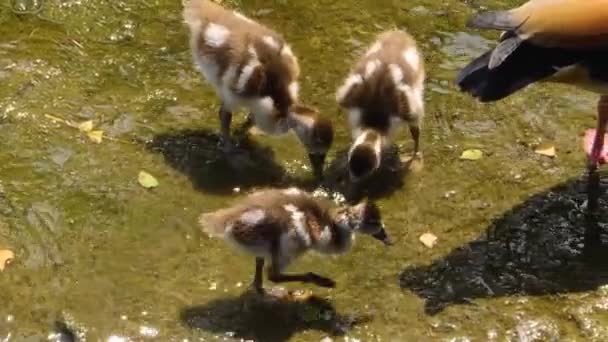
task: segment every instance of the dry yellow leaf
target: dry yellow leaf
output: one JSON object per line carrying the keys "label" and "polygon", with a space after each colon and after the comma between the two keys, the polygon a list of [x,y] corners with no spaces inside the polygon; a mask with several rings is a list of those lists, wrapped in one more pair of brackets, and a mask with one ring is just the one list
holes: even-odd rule
{"label": "dry yellow leaf", "polygon": [[156,178],[150,174],[144,171],[140,171],[139,175],[138,176],[138,181],[140,185],[146,188],[153,188],[158,186],[159,184]]}
{"label": "dry yellow leaf", "polygon": [[0,271],[3,271],[6,265],[8,265],[9,262],[14,259],[14,254],[12,251],[8,250],[0,250]]}
{"label": "dry yellow leaf", "polygon": [[419,238],[419,239],[425,246],[429,248],[433,248],[436,243],[438,238],[433,234],[431,233],[423,233]]}
{"label": "dry yellow leaf", "polygon": [[77,126],[80,131],[85,132],[91,132],[93,129],[93,121],[91,120],[80,123],[78,126]]}
{"label": "dry yellow leaf", "polygon": [[547,156],[552,158],[556,156],[556,150],[554,146],[546,144],[538,145],[534,152],[541,155]]}
{"label": "dry yellow leaf", "polygon": [[462,152],[460,159],[465,160],[469,160],[473,161],[481,159],[483,157],[483,153],[481,150],[477,149],[470,149]]}
{"label": "dry yellow leaf", "polygon": [[103,138],[103,133],[105,133],[101,130],[95,130],[87,133],[87,135],[91,141],[95,142],[96,143],[101,143]]}

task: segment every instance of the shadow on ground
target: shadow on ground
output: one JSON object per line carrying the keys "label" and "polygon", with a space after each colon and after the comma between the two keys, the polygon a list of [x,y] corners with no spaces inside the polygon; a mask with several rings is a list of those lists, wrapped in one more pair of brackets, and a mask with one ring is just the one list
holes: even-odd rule
{"label": "shadow on ground", "polygon": [[267,297],[261,298],[248,291],[239,297],[233,298],[219,299],[204,305],[184,308],[180,315],[181,321],[191,329],[198,329],[220,335],[231,335],[235,340],[252,339],[256,341],[279,342],[287,341],[296,333],[308,330],[318,330],[332,336],[344,335],[355,326],[369,320],[366,316],[361,318],[338,315],[333,306],[325,299],[313,296],[303,301],[290,300]]}
{"label": "shadow on ground", "polygon": [[230,194],[237,187],[245,190],[256,187],[280,186],[288,181],[285,170],[274,161],[274,153],[270,148],[261,146],[244,135],[236,136],[238,139],[236,152],[227,153],[218,148],[219,138],[216,132],[211,132],[203,130],[186,130],[182,131],[157,135],[147,146],[149,150],[162,154],[169,165],[188,176],[197,190],[211,193]]}
{"label": "shadow on ground", "polygon": [[381,165],[379,169],[372,176],[356,185],[350,182],[348,171],[348,149],[339,151],[336,156],[330,163],[326,171],[326,179],[324,183],[328,187],[333,191],[344,194],[348,202],[353,203],[357,202],[365,197],[372,199],[377,199],[389,196],[401,189],[405,184],[409,172],[407,163],[402,163],[399,156],[399,152],[396,146],[392,146],[383,153]]}
{"label": "shadow on ground", "polygon": [[[428,265],[404,270],[400,278],[401,287],[412,291],[426,300],[426,313],[433,315],[442,311],[446,306],[454,304],[471,304],[475,299],[516,295],[539,295],[588,291],[608,283],[608,245],[601,246],[600,236],[589,233],[601,231],[608,227],[608,201],[600,198],[598,215],[591,217],[586,214],[586,179],[575,179],[534,196],[497,219],[488,229],[486,236],[454,250],[446,256]],[[602,184],[602,194],[607,184]]]}

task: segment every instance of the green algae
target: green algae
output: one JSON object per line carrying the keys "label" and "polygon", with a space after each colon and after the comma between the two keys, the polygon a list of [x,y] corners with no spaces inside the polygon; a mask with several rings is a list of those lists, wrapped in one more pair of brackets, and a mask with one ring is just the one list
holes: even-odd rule
{"label": "green algae", "polygon": [[[67,329],[92,341],[127,335],[138,341],[153,326],[160,341],[251,338],[261,341],[317,341],[326,336],[345,334],[365,341],[482,340],[606,340],[607,309],[602,277],[592,279],[589,286],[577,287],[563,280],[571,275],[563,264],[551,265],[537,253],[552,257],[561,240],[575,250],[556,257],[566,264],[578,255],[581,233],[576,219],[562,222],[560,218],[578,210],[584,199],[569,185],[554,191],[575,204],[556,211],[544,204],[555,199],[544,191],[582,175],[585,168],[579,133],[594,125],[594,96],[575,89],[551,85],[534,86],[499,103],[483,106],[457,91],[452,82],[457,69],[482,50],[496,33],[463,33],[466,17],[480,8],[477,1],[386,0],[232,1],[228,4],[283,32],[299,57],[302,68],[302,98],[319,108],[337,124],[337,139],[329,157],[332,169],[339,169],[338,157],[347,149],[350,137],[345,117],[338,110],[333,96],[355,55],[383,29],[405,28],[420,42],[428,72],[427,111],[423,132],[424,170],[416,174],[387,173],[398,182],[378,182],[374,187],[389,187],[378,200],[396,247],[387,249],[371,239],[359,238],[352,252],[335,259],[309,255],[293,265],[293,270],[312,270],[332,276],[338,283],[337,290],[312,289],[318,297],[310,303],[285,305],[261,302],[242,294],[253,276],[253,260],[201,235],[195,225],[198,214],[227,205],[242,192],[257,186],[311,184],[305,153],[294,138],[247,137],[241,142],[250,152],[234,162],[217,151],[217,100],[192,66],[178,0],[112,1],[65,0],[44,2],[40,12],[16,14],[8,0],[0,5],[0,246],[15,251],[17,258],[0,276],[0,339],[10,335],[14,341],[46,339],[60,321]],[[45,117],[45,113],[76,122],[92,120],[112,138],[95,145],[76,130]],[[486,237],[496,224],[517,230],[527,223],[536,234]],[[555,145],[559,156],[553,160],[534,154],[532,145],[544,141]],[[136,182],[140,169],[151,173],[160,181],[157,189],[145,190]],[[485,158],[471,163],[458,160],[463,149],[483,149]],[[417,237],[430,230],[440,239],[434,249],[421,246]],[[495,8],[514,6],[514,1],[484,1],[483,6]],[[403,151],[412,147],[405,131],[396,142]],[[511,239],[526,252],[506,253]],[[487,256],[477,242],[495,247]],[[530,280],[520,281],[495,277],[494,273]],[[553,233],[561,223],[568,233]],[[472,252],[457,252],[468,245]]]}

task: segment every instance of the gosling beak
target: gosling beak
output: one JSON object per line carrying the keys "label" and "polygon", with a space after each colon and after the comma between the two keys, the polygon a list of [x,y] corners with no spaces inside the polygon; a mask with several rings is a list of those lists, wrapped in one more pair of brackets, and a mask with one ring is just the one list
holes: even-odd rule
{"label": "gosling beak", "polygon": [[393,245],[394,244],[393,242],[387,234],[385,230],[383,229],[382,229],[377,233],[372,235],[375,239],[379,240],[382,242],[387,246]]}
{"label": "gosling beak", "polygon": [[322,180],[323,178],[323,169],[326,156],[326,154],[322,153],[309,153],[309,157],[313,172],[315,176],[318,180]]}

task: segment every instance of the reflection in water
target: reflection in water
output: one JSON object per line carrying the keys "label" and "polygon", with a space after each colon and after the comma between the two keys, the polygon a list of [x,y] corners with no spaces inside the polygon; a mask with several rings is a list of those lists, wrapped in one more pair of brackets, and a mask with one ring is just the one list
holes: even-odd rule
{"label": "reflection in water", "polygon": [[[604,234],[608,225],[608,200],[600,199],[600,213],[594,217],[586,216],[586,179],[571,181],[534,196],[497,219],[489,228],[486,236],[454,250],[447,256],[428,265],[404,270],[401,276],[401,287],[412,291],[426,299],[426,312],[432,314],[440,313],[447,305],[469,303],[476,298],[498,297],[517,295],[537,295],[589,291],[608,283],[608,247],[602,245],[601,235],[588,235],[603,230]],[[605,191],[606,184],[601,184]]]}

